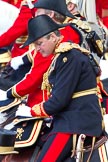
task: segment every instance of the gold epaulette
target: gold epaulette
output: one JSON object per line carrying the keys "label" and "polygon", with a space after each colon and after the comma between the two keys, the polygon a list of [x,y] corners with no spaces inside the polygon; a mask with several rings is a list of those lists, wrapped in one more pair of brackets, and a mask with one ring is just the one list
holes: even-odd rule
{"label": "gold epaulette", "polygon": [[92,30],[88,22],[80,20],[81,19],[73,19],[72,22],[73,23],[75,24],[80,28],[86,31],[86,32],[90,32]]}
{"label": "gold epaulette", "polygon": [[82,21],[80,18],[79,20],[76,16],[76,19],[74,19],[67,17],[63,23],[63,24],[68,23],[72,23],[78,26],[78,28],[82,28],[80,29],[87,31],[85,32],[90,32],[92,29],[88,22],[86,21]]}
{"label": "gold epaulette", "polygon": [[55,50],[55,54],[59,53],[63,53],[68,51],[74,48],[80,50],[81,52],[89,55],[90,53],[91,52],[86,49],[79,46],[78,44],[69,42],[64,42],[60,44]]}
{"label": "gold epaulette", "polygon": [[24,44],[28,37],[28,35],[24,35],[26,36],[22,36],[18,38],[17,38],[15,42],[18,44]]}

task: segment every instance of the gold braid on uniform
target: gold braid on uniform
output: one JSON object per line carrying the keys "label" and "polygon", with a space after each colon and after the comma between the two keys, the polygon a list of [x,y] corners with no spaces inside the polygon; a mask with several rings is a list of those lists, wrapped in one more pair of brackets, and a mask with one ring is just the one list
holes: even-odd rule
{"label": "gold braid on uniform", "polygon": [[63,53],[68,51],[74,48],[80,51],[85,54],[89,55],[90,53],[91,52],[86,49],[79,46],[78,44],[69,42],[64,42],[60,44],[56,50],[55,48],[55,54],[59,53]]}
{"label": "gold braid on uniform", "polygon": [[49,82],[48,78],[50,74],[53,70],[55,66],[56,61],[59,55],[62,53],[69,51],[74,48],[79,50],[84,53],[88,55],[89,54],[91,53],[87,50],[81,47],[77,44],[69,42],[62,42],[64,43],[60,43],[58,47],[57,45],[57,49],[56,47],[55,52],[54,58],[51,64],[46,73],[44,73],[43,78],[43,80],[41,88],[43,90],[47,90],[48,94],[48,96],[49,96],[52,90],[52,88]]}

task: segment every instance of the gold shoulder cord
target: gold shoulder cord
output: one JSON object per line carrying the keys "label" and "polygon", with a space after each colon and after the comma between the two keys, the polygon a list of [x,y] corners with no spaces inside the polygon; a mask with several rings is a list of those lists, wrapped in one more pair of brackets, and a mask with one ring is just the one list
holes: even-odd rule
{"label": "gold shoulder cord", "polygon": [[62,42],[64,43],[60,43],[60,44],[55,50],[55,54],[52,62],[46,73],[44,73],[43,78],[43,80],[41,88],[43,90],[47,90],[48,96],[50,95],[52,88],[50,84],[49,83],[48,78],[51,73],[54,69],[56,61],[60,54],[68,51],[74,48],[75,48],[88,55],[89,54],[91,53],[87,50],[81,47],[77,44],[69,42]]}
{"label": "gold shoulder cord", "polygon": [[72,49],[71,45],[70,47],[71,43],[66,42],[59,44],[59,45],[55,50],[55,52],[53,60],[46,73],[44,73],[43,78],[43,80],[41,88],[43,90],[47,90],[49,96],[52,89],[50,83],[49,85],[48,77],[53,70],[54,70],[55,64],[57,59],[61,53],[61,52],[65,52],[70,50],[71,49]]}
{"label": "gold shoulder cord", "polygon": [[42,91],[47,90],[47,94],[49,97],[52,90],[52,88],[49,82],[48,78],[51,73],[54,69],[56,61],[60,54],[61,53],[59,53],[55,55],[51,64],[48,69],[46,73],[44,73],[43,77],[43,81],[41,87],[42,90],[44,90]]}

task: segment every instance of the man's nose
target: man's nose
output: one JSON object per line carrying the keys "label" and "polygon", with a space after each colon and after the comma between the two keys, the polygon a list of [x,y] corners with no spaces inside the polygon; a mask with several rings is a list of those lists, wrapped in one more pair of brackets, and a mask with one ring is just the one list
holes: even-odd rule
{"label": "man's nose", "polygon": [[40,49],[40,46],[37,45],[37,51],[41,50]]}

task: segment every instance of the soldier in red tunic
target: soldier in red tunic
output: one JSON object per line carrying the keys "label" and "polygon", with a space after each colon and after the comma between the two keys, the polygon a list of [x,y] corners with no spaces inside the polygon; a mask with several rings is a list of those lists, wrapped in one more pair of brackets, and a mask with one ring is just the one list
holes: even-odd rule
{"label": "soldier in red tunic", "polygon": [[[21,97],[26,95],[29,94],[28,97],[27,105],[29,106],[33,106],[36,103],[38,103],[43,100],[43,94],[42,96],[41,86],[43,74],[46,71],[50,64],[51,60],[51,56],[47,58],[43,58],[40,54],[41,53],[37,53],[36,56],[32,53],[28,53],[25,57],[24,55],[23,61],[27,60],[28,57],[31,61],[33,65],[30,71],[23,80],[22,80],[8,91],[8,98]],[[63,41],[67,41],[68,40],[73,42],[78,43],[80,42],[80,38],[79,33],[69,26],[66,27],[61,29],[60,31],[64,36]],[[58,14],[59,18],[58,19],[59,24],[62,17],[63,21],[65,18],[65,16],[60,16],[60,14]],[[36,77],[33,76],[37,75],[36,76]],[[27,59],[26,57],[27,55]],[[46,65],[45,63],[46,61]],[[37,15],[37,12],[36,13]]]}
{"label": "soldier in red tunic", "polygon": [[[27,26],[29,19],[33,16],[32,13],[33,13],[32,10],[26,2],[25,4],[23,4],[20,10],[20,12],[17,18],[12,27],[9,28],[5,33],[0,36],[0,48],[2,48],[11,45],[9,44],[14,44],[12,45],[11,54],[11,58],[13,58],[17,56],[19,56],[23,54],[28,51],[32,51],[31,46],[28,46],[24,48],[20,48],[22,44],[26,41],[27,37]],[[6,79],[3,78],[3,76],[0,80],[0,89],[6,90],[16,83],[21,80],[30,69],[31,65],[31,63],[27,64],[29,65],[24,65],[20,66],[20,70],[19,68],[16,73],[16,71],[14,72],[13,70],[13,75],[6,77],[7,79],[7,85],[4,84]],[[5,72],[9,74],[10,70],[10,65],[8,65],[5,70]],[[17,57],[17,62],[21,61],[20,60],[19,61]]]}
{"label": "soldier in red tunic", "polygon": [[101,1],[103,0],[96,0],[96,10],[97,14],[105,26],[108,28],[108,1],[107,0]]}
{"label": "soldier in red tunic", "polygon": [[[13,46],[12,50],[11,51],[12,58],[17,56],[20,55],[24,54],[27,50],[28,52],[29,47],[28,47],[21,49],[20,46],[26,41],[27,37],[27,27],[28,21],[31,17],[32,19],[33,14],[32,16],[31,10],[27,4],[26,5],[22,5],[22,8],[21,6],[20,12],[16,20],[11,28],[6,32],[0,36],[0,48],[7,46],[8,46],[13,43],[14,43]],[[8,38],[10,39],[7,39]]]}

